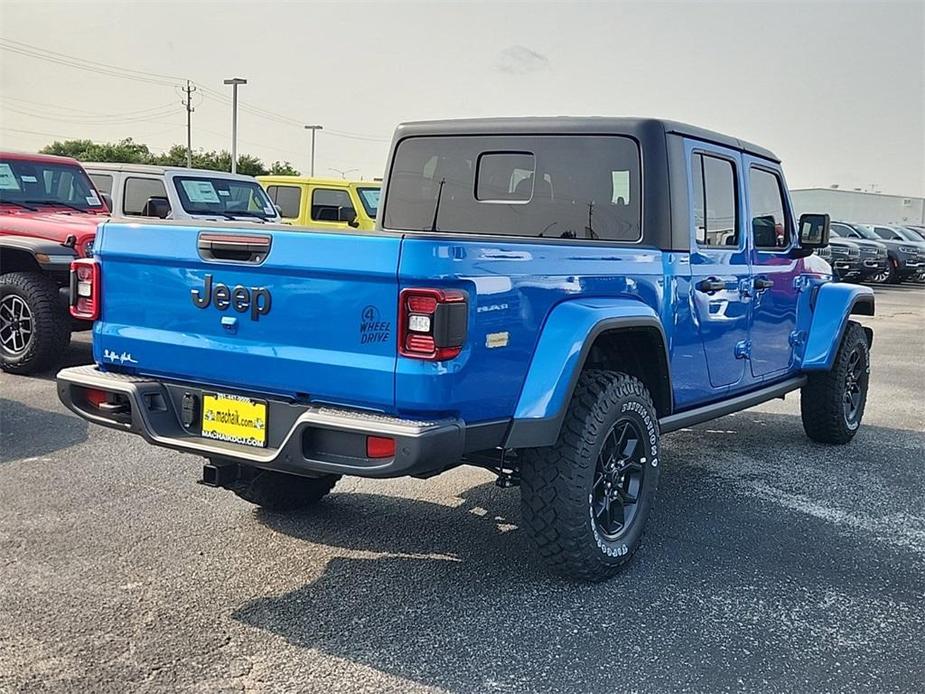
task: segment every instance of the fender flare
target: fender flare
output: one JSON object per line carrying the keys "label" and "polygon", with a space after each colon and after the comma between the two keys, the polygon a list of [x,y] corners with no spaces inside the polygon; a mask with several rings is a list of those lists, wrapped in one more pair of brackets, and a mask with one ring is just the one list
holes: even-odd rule
{"label": "fender flare", "polygon": [[[803,371],[825,371],[831,368],[846,328],[850,315],[862,315],[873,316],[875,312],[875,298],[872,288],[846,283],[827,283],[818,287],[814,301],[812,319],[801,364]],[[870,345],[873,341],[873,331],[865,327],[865,333]]]}
{"label": "fender flare", "polygon": [[13,235],[0,235],[0,250],[7,249],[28,254],[35,260],[41,270],[48,272],[68,272],[72,260],[76,259],[77,255],[73,249],[56,242],[41,238]]}
{"label": "fender flare", "polygon": [[[637,299],[626,298],[576,299],[557,304],[550,312],[544,324],[516,406],[513,419],[504,446],[511,448],[535,447],[553,445],[556,441],[580,374],[596,338],[606,331],[637,328],[658,330],[664,352],[664,365],[667,371],[669,365],[668,344],[662,324],[656,312],[648,305]],[[669,376],[669,398],[671,389]]]}

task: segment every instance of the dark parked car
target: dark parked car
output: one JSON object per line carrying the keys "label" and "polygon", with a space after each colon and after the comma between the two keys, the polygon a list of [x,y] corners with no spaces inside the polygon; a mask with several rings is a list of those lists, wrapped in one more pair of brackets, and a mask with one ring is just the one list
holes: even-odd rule
{"label": "dark parked car", "polygon": [[911,279],[919,277],[925,268],[925,243],[921,242],[911,241],[895,232],[895,228],[885,225],[849,224],[841,223],[851,229],[848,238],[853,241],[857,239],[867,239],[883,243],[887,248],[890,268],[884,281],[893,282],[899,282],[905,279]]}
{"label": "dark parked car", "polygon": [[848,241],[859,247],[860,254],[860,279],[864,281],[885,282],[889,274],[889,267],[888,249],[884,243],[868,239],[857,238],[851,225],[841,222],[832,222],[830,244],[833,237]]}
{"label": "dark parked car", "polygon": [[853,241],[837,237],[833,234],[829,240],[829,245],[816,251],[817,254],[831,265],[834,277],[840,281],[860,281],[863,273],[860,247]]}

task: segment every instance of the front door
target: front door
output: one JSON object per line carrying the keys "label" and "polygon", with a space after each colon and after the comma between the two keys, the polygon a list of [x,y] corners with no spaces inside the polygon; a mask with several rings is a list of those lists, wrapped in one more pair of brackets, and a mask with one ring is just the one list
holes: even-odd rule
{"label": "front door", "polygon": [[312,228],[345,230],[349,228],[348,221],[351,217],[355,218],[356,212],[348,188],[332,186],[318,186],[312,188],[310,202],[310,219],[309,223]]}
{"label": "front door", "polygon": [[751,311],[748,287],[750,279],[749,257],[742,215],[742,161],[740,153],[722,147],[689,141],[687,147],[690,170],[692,227],[690,266],[691,270],[691,299],[706,357],[710,390],[720,393],[733,388],[743,380],[748,350],[748,337]]}
{"label": "front door", "polygon": [[748,203],[752,252],[752,271],[753,313],[751,335],[751,369],[753,377],[766,379],[785,374],[791,368],[797,317],[798,279],[803,263],[791,253],[796,242],[792,217],[782,173],[778,166],[767,161],[745,156],[743,161],[748,168]]}

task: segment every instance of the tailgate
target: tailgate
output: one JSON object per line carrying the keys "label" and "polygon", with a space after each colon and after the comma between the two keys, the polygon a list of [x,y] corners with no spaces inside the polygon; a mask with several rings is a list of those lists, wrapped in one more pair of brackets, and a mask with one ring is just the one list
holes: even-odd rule
{"label": "tailgate", "polygon": [[118,368],[141,374],[236,389],[310,398],[315,401],[365,406],[388,411],[394,408],[395,326],[400,238],[358,234],[271,230],[155,224],[141,225],[109,222],[101,228],[96,255],[101,259],[102,313],[94,328],[94,355],[103,368]]}

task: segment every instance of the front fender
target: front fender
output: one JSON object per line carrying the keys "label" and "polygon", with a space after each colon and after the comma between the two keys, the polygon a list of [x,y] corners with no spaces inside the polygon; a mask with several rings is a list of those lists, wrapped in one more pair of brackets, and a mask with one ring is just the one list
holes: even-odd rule
{"label": "front fender", "polygon": [[874,294],[871,288],[847,283],[827,283],[819,286],[815,300],[812,319],[801,366],[804,371],[829,370],[832,366],[850,314],[874,315]]}
{"label": "front fender", "polygon": [[549,445],[555,442],[564,415],[587,355],[597,336],[606,330],[635,327],[657,328],[666,344],[663,328],[657,314],[651,307],[636,299],[589,298],[567,301],[554,307],[547,318],[535,350],[515,411],[514,420],[506,445],[510,447]]}
{"label": "front fender", "polygon": [[76,252],[71,248],[50,240],[35,237],[12,235],[0,235],[0,249],[8,249],[13,252],[17,252],[25,254],[33,259],[40,269],[46,272],[68,272],[71,261],[77,257]]}

